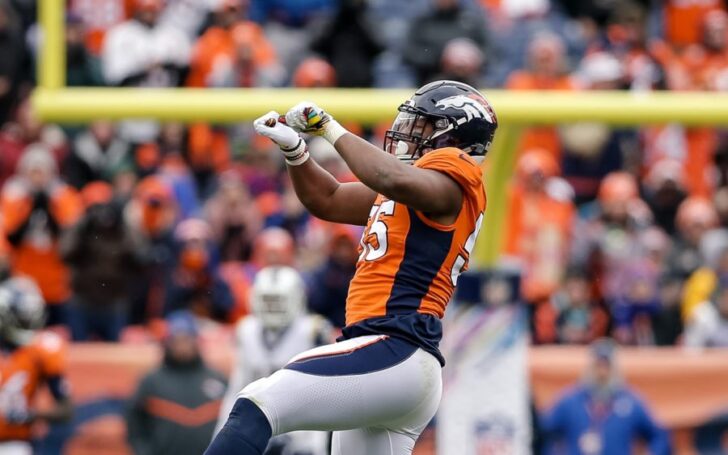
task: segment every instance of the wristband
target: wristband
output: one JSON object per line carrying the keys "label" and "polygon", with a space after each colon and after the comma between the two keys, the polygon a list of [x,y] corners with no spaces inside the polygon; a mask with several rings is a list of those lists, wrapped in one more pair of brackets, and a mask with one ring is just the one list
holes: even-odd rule
{"label": "wristband", "polygon": [[290,148],[279,147],[284,154],[286,163],[291,166],[298,166],[304,163],[309,159],[310,155],[308,151],[307,145],[303,139],[299,139],[298,143],[295,147],[288,149]]}
{"label": "wristband", "polygon": [[322,137],[326,140],[332,145],[342,136],[348,132],[348,131],[332,118],[324,125]]}

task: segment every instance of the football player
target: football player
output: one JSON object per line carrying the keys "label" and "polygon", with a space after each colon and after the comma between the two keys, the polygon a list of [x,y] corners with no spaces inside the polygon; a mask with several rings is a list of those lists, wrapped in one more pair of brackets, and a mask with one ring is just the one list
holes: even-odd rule
{"label": "football player", "polygon": [[[0,453],[10,455],[31,455],[33,451],[31,445],[32,427],[35,422],[62,422],[71,419],[72,408],[68,388],[65,383],[65,344],[57,335],[38,331],[44,324],[44,302],[39,289],[31,279],[24,277],[14,277],[4,282],[0,288],[0,347],[4,357],[0,369]],[[34,408],[34,398],[43,385],[47,385],[56,404],[48,409],[40,410]]]}
{"label": "football player", "polygon": [[[253,122],[257,132],[277,142],[286,159],[288,170],[298,197],[313,215],[334,222],[365,225],[356,273],[351,283],[346,306],[346,326],[338,343],[313,349],[293,357],[283,369],[242,389],[226,423],[207,451],[208,455],[262,453],[271,436],[297,430],[333,430],[332,453],[336,455],[410,455],[419,435],[436,412],[441,396],[441,366],[445,363],[438,349],[442,331],[441,319],[461,272],[466,269],[485,212],[486,198],[479,161],[489,149],[498,123],[492,107],[476,89],[454,81],[437,81],[423,86],[399,108],[399,113],[385,137],[385,152],[345,130],[333,117],[311,102],[299,103],[282,118],[273,111]],[[334,146],[360,182],[341,183],[311,160],[300,132],[322,136]]]}
{"label": "football player", "polygon": [[[250,295],[251,314],[239,321],[235,330],[236,354],[227,393],[222,403],[218,430],[224,424],[240,390],[254,381],[267,376],[286,365],[290,358],[303,351],[332,342],[333,328],[322,316],[306,314],[306,298],[304,281],[296,270],[287,266],[270,266],[261,270],[256,274]],[[298,431],[275,437],[270,441],[268,453],[307,455],[324,455],[328,453],[328,433]]]}

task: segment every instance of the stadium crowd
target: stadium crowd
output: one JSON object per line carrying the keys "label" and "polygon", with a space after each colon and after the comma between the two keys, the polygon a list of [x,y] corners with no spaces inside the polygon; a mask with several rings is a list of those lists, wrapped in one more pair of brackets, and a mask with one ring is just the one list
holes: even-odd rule
{"label": "stadium crowd", "polygon": [[[152,327],[168,313],[185,308],[206,319],[230,324],[249,312],[248,290],[257,270],[270,264],[296,265],[307,281],[310,309],[341,328],[348,283],[354,272],[360,228],[329,225],[308,215],[295,196],[275,145],[254,135],[249,124],[159,124],[145,119],[112,123],[101,118],[89,125],[57,125],[40,122],[29,103],[40,31],[36,23],[36,1],[0,0],[0,219],[2,276],[26,275],[34,279],[46,300],[49,325],[65,326],[74,340],[117,340],[135,336],[134,326]],[[722,1],[418,0],[69,0],[66,19],[67,79],[70,86],[159,87],[412,87],[433,79],[456,79],[476,86],[525,90],[728,90],[728,14]],[[523,134],[509,195],[505,252],[523,266],[522,294],[530,307],[533,343],[586,343],[609,334],[624,344],[649,345],[728,346],[728,136],[715,129],[666,125],[615,129],[599,124],[581,123],[552,127],[530,127]],[[326,142],[312,140],[313,156],[341,180],[352,179],[342,161]],[[346,127],[380,144],[391,119],[371,128],[352,124]]]}

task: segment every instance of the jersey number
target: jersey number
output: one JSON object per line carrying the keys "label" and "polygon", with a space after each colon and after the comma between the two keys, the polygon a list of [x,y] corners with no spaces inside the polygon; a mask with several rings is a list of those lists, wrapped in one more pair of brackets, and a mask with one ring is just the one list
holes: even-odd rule
{"label": "jersey number", "polygon": [[362,251],[360,256],[360,260],[373,261],[379,259],[385,255],[388,247],[387,230],[387,226],[381,219],[382,216],[389,216],[394,215],[395,201],[388,200],[372,207],[370,214],[373,220],[369,228],[364,234],[361,241]]}
{"label": "jersey number", "polygon": [[451,270],[451,281],[454,287],[456,285],[459,276],[467,267],[469,259],[483,221],[483,214],[481,213],[477,219],[474,231],[470,234],[465,243],[464,248],[466,255],[459,254],[456,259]]}

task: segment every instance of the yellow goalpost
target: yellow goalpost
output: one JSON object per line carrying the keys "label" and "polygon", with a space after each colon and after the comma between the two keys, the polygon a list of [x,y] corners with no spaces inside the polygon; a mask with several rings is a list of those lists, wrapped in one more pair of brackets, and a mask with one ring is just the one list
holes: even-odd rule
{"label": "yellow goalpost", "polygon": [[[152,89],[124,88],[67,88],[65,82],[64,0],[43,0],[38,2],[42,39],[38,69],[38,86],[33,94],[34,107],[42,120],[60,123],[84,123],[99,119],[147,118],[168,121],[229,123],[249,121],[271,110],[284,111],[301,100],[309,99],[324,107],[339,120],[371,124],[393,118],[398,105],[411,95],[411,90],[393,89]],[[499,254],[506,211],[504,195],[513,169],[520,128],[530,124],[557,124],[584,121],[600,122],[618,125],[677,123],[688,125],[728,125],[728,94],[695,92],[543,92],[487,90],[487,97],[496,109],[500,124],[492,150],[489,154],[486,178],[489,202],[484,231],[476,248],[477,264],[492,264]]]}

